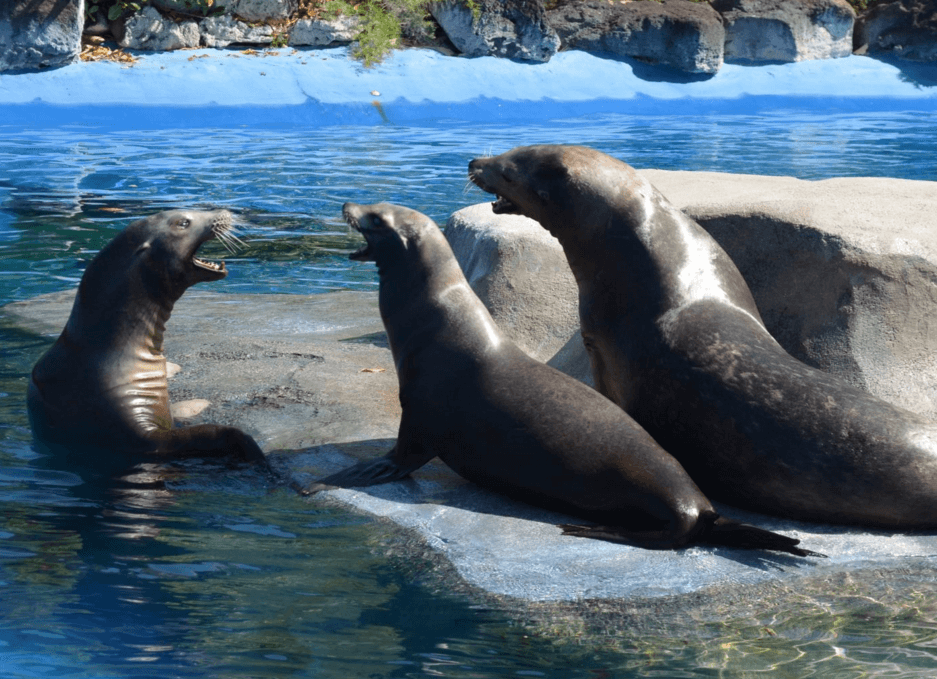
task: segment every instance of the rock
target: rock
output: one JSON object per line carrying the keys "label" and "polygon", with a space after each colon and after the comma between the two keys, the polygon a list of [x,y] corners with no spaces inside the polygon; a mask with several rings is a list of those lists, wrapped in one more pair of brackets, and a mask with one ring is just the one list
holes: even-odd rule
{"label": "rock", "polygon": [[[405,554],[422,554],[427,544],[455,567],[459,580],[446,583],[451,587],[473,586],[501,597],[497,605],[521,608],[520,601],[569,601],[606,621],[607,613],[595,609],[597,599],[618,599],[624,606],[647,605],[633,621],[640,627],[663,606],[662,630],[684,623],[690,635],[702,619],[718,620],[747,602],[763,611],[766,602],[802,601],[805,591],[827,604],[836,586],[823,579],[848,575],[848,596],[855,597],[858,584],[886,582],[918,593],[917,584],[930,582],[937,536],[925,534],[895,534],[781,520],[719,506],[720,513],[801,539],[805,547],[827,554],[829,559],[797,559],[784,555],[708,547],[659,551],[564,536],[556,524],[570,519],[485,490],[457,476],[436,459],[399,482],[366,488],[325,491],[310,501],[319,506],[337,502],[384,518],[410,530],[400,531],[388,549]],[[358,460],[382,456],[393,446],[400,415],[394,367],[378,315],[375,292],[340,292],[317,295],[227,295],[191,290],[176,305],[167,328],[165,354],[184,367],[169,386],[173,401],[186,406],[187,423],[216,422],[238,426],[251,433],[268,453],[273,466],[300,486]],[[61,331],[72,305],[73,290],[6,305],[0,311],[4,324],[43,334],[49,342]]]}
{"label": "rock", "polygon": [[723,17],[726,32],[725,59],[747,62],[772,61],[791,62],[815,59],[823,59],[849,56],[853,49],[852,33],[856,14],[846,0],[788,0],[782,3],[771,0],[713,0],[712,5]]}
{"label": "rock", "polygon": [[[668,199],[707,229],[731,256],[747,280],[768,329],[791,354],[810,365],[835,374],[889,402],[937,420],[937,207],[937,183],[883,178],[839,178],[820,181],[804,181],[793,178],[647,170],[642,172]],[[577,332],[549,363],[587,383],[591,382],[585,351]],[[545,302],[555,297],[563,299],[573,291],[561,289],[561,278],[541,293]],[[480,218],[476,228],[496,232],[503,216]],[[510,291],[512,272],[504,267],[502,289]],[[509,308],[509,298],[497,303]]]}
{"label": "rock", "polygon": [[296,46],[324,46],[339,43],[349,43],[355,40],[361,28],[361,19],[356,16],[340,16],[333,20],[301,19],[291,28],[289,35],[289,44]]}
{"label": "rock", "polygon": [[32,70],[42,68],[62,66],[75,61],[81,52],[81,37],[84,19],[84,0],[5,0],[0,6],[0,72],[11,70]]}
{"label": "rock", "polygon": [[235,15],[247,21],[261,21],[287,19],[298,10],[298,0],[227,0],[224,4],[226,13]]}
{"label": "rock", "polygon": [[561,38],[563,48],[602,52],[649,61],[693,73],[716,73],[722,65],[725,33],[720,16],[709,5],[682,0],[663,0],[656,2],[609,3],[605,0],[561,0],[557,7],[547,12],[547,20]]}
{"label": "rock", "polygon": [[883,178],[838,178],[819,181],[712,173],[647,171],[643,174],[677,205],[707,229],[733,258],[748,282],[768,329],[791,354],[808,364],[838,375],[889,402],[937,420],[937,183]]}
{"label": "rock", "polygon": [[430,12],[456,48],[465,56],[473,57],[489,55],[531,61],[545,62],[549,60],[560,47],[560,40],[553,29],[545,22],[545,12],[541,0],[475,0],[481,14],[476,20],[470,8],[459,0],[445,0],[430,5]]}
{"label": "rock", "polygon": [[162,16],[158,10],[151,6],[146,6],[138,13],[114,23],[115,37],[122,48],[159,51],[198,47],[200,43],[200,33],[198,24],[195,20],[178,23]]}
{"label": "rock", "polygon": [[858,51],[865,47],[869,53],[890,54],[908,60],[929,62],[937,60],[937,0],[896,0],[877,4],[861,15],[856,24],[854,46]]}
{"label": "rock", "polygon": [[498,326],[528,354],[544,362],[558,352],[573,333],[578,333],[578,296],[573,277],[558,241],[537,223],[525,217],[509,215],[499,216],[492,213],[490,203],[469,206],[454,213],[447,223],[445,234],[472,288],[489,310]]}
{"label": "rock", "polygon": [[227,14],[220,16],[203,19],[199,25],[200,36],[202,45],[216,48],[225,47],[231,44],[259,44],[266,45],[270,44],[274,37],[274,30],[271,26],[264,24],[253,26],[241,21],[236,20],[233,16]]}

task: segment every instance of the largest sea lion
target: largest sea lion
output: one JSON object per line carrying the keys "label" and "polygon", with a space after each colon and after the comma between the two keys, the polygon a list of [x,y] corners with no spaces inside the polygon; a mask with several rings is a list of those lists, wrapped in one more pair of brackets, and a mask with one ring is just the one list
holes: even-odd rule
{"label": "largest sea lion", "polygon": [[784,551],[803,556],[811,553],[796,547],[797,540],[720,517],[683,468],[615,404],[587,386],[526,355],[497,328],[486,308],[471,290],[443,234],[431,219],[414,210],[386,204],[363,206],[349,203],[342,208],[346,220],[366,238],[366,245],[351,255],[352,259],[376,261],[379,274],[379,306],[398,373],[402,416],[396,446],[383,458],[362,463],[319,481],[311,491],[327,485],[362,486],[400,479],[437,456],[462,477],[505,494],[608,523],[606,527],[567,526],[567,533],[661,549],[703,543]]}
{"label": "largest sea lion", "polygon": [[215,237],[230,241],[231,214],[224,210],[209,211],[175,210],[159,213],[131,223],[92,259],[82,277],[69,319],[57,341],[35,365],[28,385],[27,406],[33,433],[39,443],[79,455],[88,451],[104,465],[108,458],[121,462],[175,458],[227,456],[267,464],[263,452],[251,437],[235,427],[207,424],[175,428],[170,408],[165,357],[162,352],[164,329],[176,301],[195,283],[222,279],[228,274],[224,264],[201,260],[194,255],[203,243]]}
{"label": "largest sea lion", "polygon": [[582,331],[597,388],[622,407],[680,462],[706,494],[739,506],[793,518],[891,528],[937,528],[937,426],[854,387],[843,380],[802,364],[784,351],[765,328],[748,287],[734,263],[709,234],[670,203],[629,165],[589,148],[548,145],[517,148],[499,156],[473,160],[468,167],[471,180],[485,191],[496,194],[495,213],[521,213],[539,222],[561,242],[578,285]]}

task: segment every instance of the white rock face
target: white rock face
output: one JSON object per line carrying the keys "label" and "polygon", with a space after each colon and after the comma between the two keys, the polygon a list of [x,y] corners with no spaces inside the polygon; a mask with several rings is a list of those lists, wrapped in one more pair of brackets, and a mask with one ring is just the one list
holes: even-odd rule
{"label": "white rock face", "polygon": [[264,24],[256,26],[252,26],[244,22],[238,21],[231,15],[216,16],[202,20],[199,26],[202,44],[207,47],[225,47],[231,44],[270,44],[274,36],[274,28]]}
{"label": "white rock face", "polygon": [[578,295],[573,277],[559,242],[536,222],[521,216],[492,214],[490,203],[469,206],[454,213],[448,221],[445,234],[472,288],[489,310],[496,323],[527,353],[538,360],[547,361],[566,343],[572,333],[578,334]]}
{"label": "white rock face", "polygon": [[531,2],[526,3],[519,0],[478,0],[481,12],[477,19],[464,3],[452,0],[445,0],[431,5],[430,11],[457,49],[465,56],[472,57],[487,55],[531,61],[548,61],[560,48],[560,39],[556,32],[545,23],[542,4]]}
{"label": "white rock face", "polygon": [[77,59],[81,49],[80,42],[85,10],[84,0],[68,0],[62,3],[51,0],[7,0],[0,7],[0,72],[15,69],[33,69],[65,65]]}
{"label": "white rock face", "polygon": [[261,21],[283,19],[289,18],[298,8],[298,0],[228,0],[224,6],[227,13],[232,14],[249,21]]}
{"label": "white rock face", "polygon": [[323,20],[301,19],[291,28],[289,36],[289,44],[297,46],[323,46],[338,43],[348,43],[353,41],[359,33],[361,21],[359,17],[353,16],[341,16],[333,20]]}
{"label": "white rock face", "polygon": [[140,50],[173,50],[200,46],[200,31],[197,21],[187,21],[179,23],[163,17],[153,6],[146,6],[139,12],[128,18],[124,24],[123,36],[119,36],[118,41],[121,47]]}
{"label": "white rock face", "polygon": [[722,15],[726,30],[725,59],[752,62],[767,61],[787,62],[844,57],[852,53],[855,12],[845,0],[788,0],[782,3],[766,0],[717,0],[711,4]]}

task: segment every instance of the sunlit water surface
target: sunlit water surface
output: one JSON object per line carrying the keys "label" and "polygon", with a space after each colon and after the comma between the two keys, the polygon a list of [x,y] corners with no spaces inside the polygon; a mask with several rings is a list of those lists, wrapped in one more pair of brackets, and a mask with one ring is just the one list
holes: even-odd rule
{"label": "sunlit water surface", "polygon": [[[0,326],[0,503],[0,676],[79,677],[506,677],[753,676],[769,672],[791,677],[932,676],[937,672],[937,589],[927,576],[854,581],[848,576],[793,592],[779,591],[713,612],[703,606],[670,619],[589,608],[584,612],[533,609],[510,615],[480,595],[454,590],[436,560],[401,553],[390,529],[364,517],[307,503],[251,474],[209,467],[142,468],[119,487],[98,488],[32,452],[24,405],[26,375],[49,341]],[[469,159],[528,143],[557,142],[593,145],[638,167],[787,175],[810,179],[838,176],[883,176],[937,180],[937,117],[934,113],[832,114],[785,111],[761,116],[638,117],[611,115],[519,127],[442,125],[414,128],[394,126],[113,131],[84,126],[46,130],[0,127],[0,304],[75,286],[93,254],[132,218],[170,207],[226,207],[237,212],[248,248],[228,260],[231,276],[209,288],[221,292],[317,293],[340,288],[375,289],[374,267],[346,260],[358,241],[339,219],[342,202],[394,201],[425,212],[442,224],[453,210],[488,198],[465,184]],[[208,244],[206,256],[221,255],[220,245]]]}

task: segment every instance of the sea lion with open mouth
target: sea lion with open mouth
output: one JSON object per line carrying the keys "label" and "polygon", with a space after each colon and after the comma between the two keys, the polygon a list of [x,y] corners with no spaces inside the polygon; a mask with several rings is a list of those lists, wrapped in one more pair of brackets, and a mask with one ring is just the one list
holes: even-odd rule
{"label": "sea lion with open mouth", "polygon": [[683,468],[624,412],[593,389],[526,355],[498,329],[485,307],[471,290],[443,234],[434,222],[419,212],[390,204],[362,205],[346,203],[342,211],[349,224],[363,235],[367,243],[351,259],[376,262],[380,278],[379,306],[398,373],[402,416],[397,443],[385,458],[361,463],[318,481],[308,489],[310,493],[329,486],[364,486],[399,480],[437,456],[464,478],[507,495],[602,522],[601,526],[562,526],[567,534],[604,539],[648,548],[671,549],[695,543],[780,551],[802,556],[814,554],[797,547],[798,540],[720,517]]}
{"label": "sea lion with open mouth", "polygon": [[468,175],[477,186],[498,197],[492,208],[498,213],[522,214],[539,222],[561,242],[578,285],[582,332],[597,389],[617,403],[679,461],[707,495],[741,507],[792,518],[890,528],[937,528],[937,425],[795,360],[766,330],[746,282],[728,255],[702,227],[678,210],[629,165],[590,148],[548,145],[517,148],[500,155],[471,161]]}
{"label": "sea lion with open mouth", "polygon": [[219,280],[227,276],[227,266],[195,257],[200,245],[216,237],[228,244],[234,239],[229,211],[171,210],[133,222],[102,249],[86,266],[68,322],[58,339],[34,367],[28,387],[27,402],[33,433],[39,443],[82,454],[87,452],[129,462],[194,457],[227,457],[266,464],[264,453],[250,436],[235,427],[208,424],[174,428],[168,392],[166,362],[162,350],[164,330],[175,302],[195,283]]}

